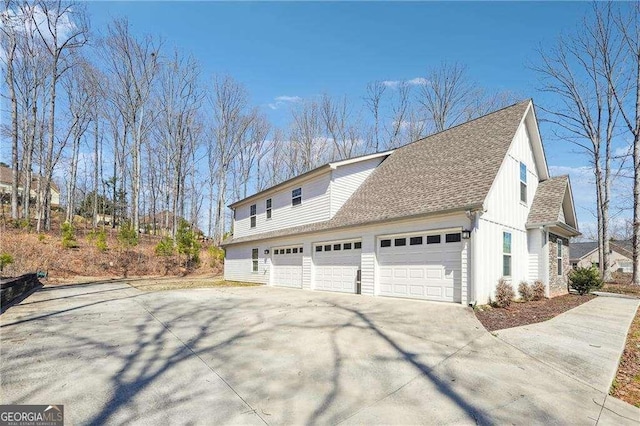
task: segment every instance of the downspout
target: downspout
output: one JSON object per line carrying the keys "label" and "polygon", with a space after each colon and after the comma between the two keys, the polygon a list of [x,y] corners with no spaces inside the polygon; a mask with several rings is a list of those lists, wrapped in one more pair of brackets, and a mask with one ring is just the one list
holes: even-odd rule
{"label": "downspout", "polygon": [[470,222],[471,227],[470,248],[471,253],[469,269],[470,273],[469,282],[470,283],[467,297],[469,306],[472,307],[476,306],[477,302],[477,292],[479,276],[478,270],[479,260],[478,252],[479,252],[478,236],[479,222],[480,216],[483,212],[480,210],[466,212]]}

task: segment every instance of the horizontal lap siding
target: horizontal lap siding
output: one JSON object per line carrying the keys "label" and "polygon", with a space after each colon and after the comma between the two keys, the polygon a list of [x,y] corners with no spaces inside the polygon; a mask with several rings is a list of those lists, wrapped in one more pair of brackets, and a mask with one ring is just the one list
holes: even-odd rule
{"label": "horizontal lap siding", "polygon": [[[258,234],[301,225],[330,220],[330,203],[329,192],[331,173],[328,172],[320,176],[289,186],[275,193],[241,205],[236,207],[233,233],[235,238]],[[292,189],[302,188],[302,205],[292,206]],[[256,204],[256,227],[250,228],[250,208],[252,204]],[[269,197],[272,201],[272,219],[266,219],[266,201]]]}
{"label": "horizontal lap siding", "polygon": [[[266,268],[265,279],[258,281],[263,274],[254,274],[250,273],[251,263],[251,247],[259,247],[260,265],[263,265],[264,250],[269,249],[272,254],[274,247],[300,245],[304,246],[303,265],[303,288],[312,288],[313,270],[313,244],[322,242],[357,239],[362,240],[361,265],[361,293],[367,295],[379,294],[375,285],[376,277],[376,244],[378,236],[382,235],[408,233],[419,231],[437,230],[445,228],[469,228],[469,221],[465,214],[459,214],[426,219],[389,223],[357,228],[290,237],[262,241],[253,245],[251,243],[228,247],[225,268],[225,279],[237,279],[268,283],[268,268],[269,262],[265,262]],[[468,285],[468,272],[464,268],[461,272],[462,300],[465,301],[466,286]],[[463,247],[462,256],[462,264],[466,265],[467,252]],[[244,260],[237,258],[243,255],[248,258]],[[467,245],[466,241],[463,246]]]}
{"label": "horizontal lap siding", "polygon": [[[270,255],[264,255],[264,250],[268,248],[265,244],[245,244],[227,247],[226,250],[224,270],[224,276],[225,280],[245,282],[252,282],[265,284],[269,284],[269,273],[271,266]],[[258,272],[252,272],[252,248],[258,248]]]}
{"label": "horizontal lap siding", "polygon": [[337,212],[351,196],[355,191],[366,179],[381,162],[383,158],[377,158],[369,160],[341,166],[332,171],[332,177],[330,195],[331,193],[331,217],[333,217]]}

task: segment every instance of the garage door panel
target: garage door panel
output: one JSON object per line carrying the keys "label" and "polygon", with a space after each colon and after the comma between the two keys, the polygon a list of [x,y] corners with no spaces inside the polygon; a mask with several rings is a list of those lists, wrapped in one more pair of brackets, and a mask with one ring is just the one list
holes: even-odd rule
{"label": "garage door panel", "polygon": [[[435,244],[421,244],[395,247],[395,238],[403,238],[403,236],[388,238],[392,240],[392,247],[380,247],[380,239],[378,243],[378,277],[380,294],[387,296],[405,297],[444,301],[459,301],[461,293],[461,254],[462,244],[458,242],[454,243],[445,243],[445,237],[442,233],[441,243]],[[406,236],[408,241],[410,236]]]}
{"label": "garage door panel", "polygon": [[[354,249],[355,241],[347,242],[351,244],[351,249],[344,249],[346,242],[325,242],[314,245],[313,255],[314,265],[314,281],[313,288],[320,290],[355,293],[357,289],[357,277],[360,267],[361,249]],[[331,251],[324,251],[325,246],[331,246]],[[337,244],[341,246],[341,250],[334,250]],[[321,251],[316,250],[318,246],[322,247]]]}
{"label": "garage door panel", "polygon": [[302,278],[303,274],[302,261],[302,253],[286,253],[285,249],[276,248],[278,249],[272,249],[273,256],[272,257],[272,282],[274,286],[288,287],[291,288],[302,288]]}

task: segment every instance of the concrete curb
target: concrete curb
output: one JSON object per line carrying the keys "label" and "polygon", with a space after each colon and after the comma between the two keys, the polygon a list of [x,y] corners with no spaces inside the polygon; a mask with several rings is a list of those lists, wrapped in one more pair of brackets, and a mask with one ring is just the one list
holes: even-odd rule
{"label": "concrete curb", "polygon": [[640,299],[640,297],[638,296],[629,295],[616,293],[606,292],[595,291],[590,293],[601,297],[612,297],[628,299]]}

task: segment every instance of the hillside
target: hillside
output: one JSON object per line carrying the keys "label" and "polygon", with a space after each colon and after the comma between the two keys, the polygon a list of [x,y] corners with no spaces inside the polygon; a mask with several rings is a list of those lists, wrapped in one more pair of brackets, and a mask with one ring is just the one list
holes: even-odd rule
{"label": "hillside", "polygon": [[49,278],[67,278],[76,276],[105,277],[142,276],[153,276],[216,275],[222,272],[222,260],[216,259],[215,253],[205,244],[200,251],[200,261],[185,268],[185,257],[176,255],[160,256],[155,253],[155,248],[160,240],[158,236],[141,235],[136,246],[126,249],[118,242],[116,230],[105,228],[106,240],[106,250],[99,249],[95,236],[86,228],[75,229],[75,248],[64,248],[60,229],[40,234],[23,229],[18,229],[8,222],[0,228],[0,253],[9,253],[13,258],[13,263],[4,269],[2,276],[14,276],[29,272],[42,271],[47,273]]}

